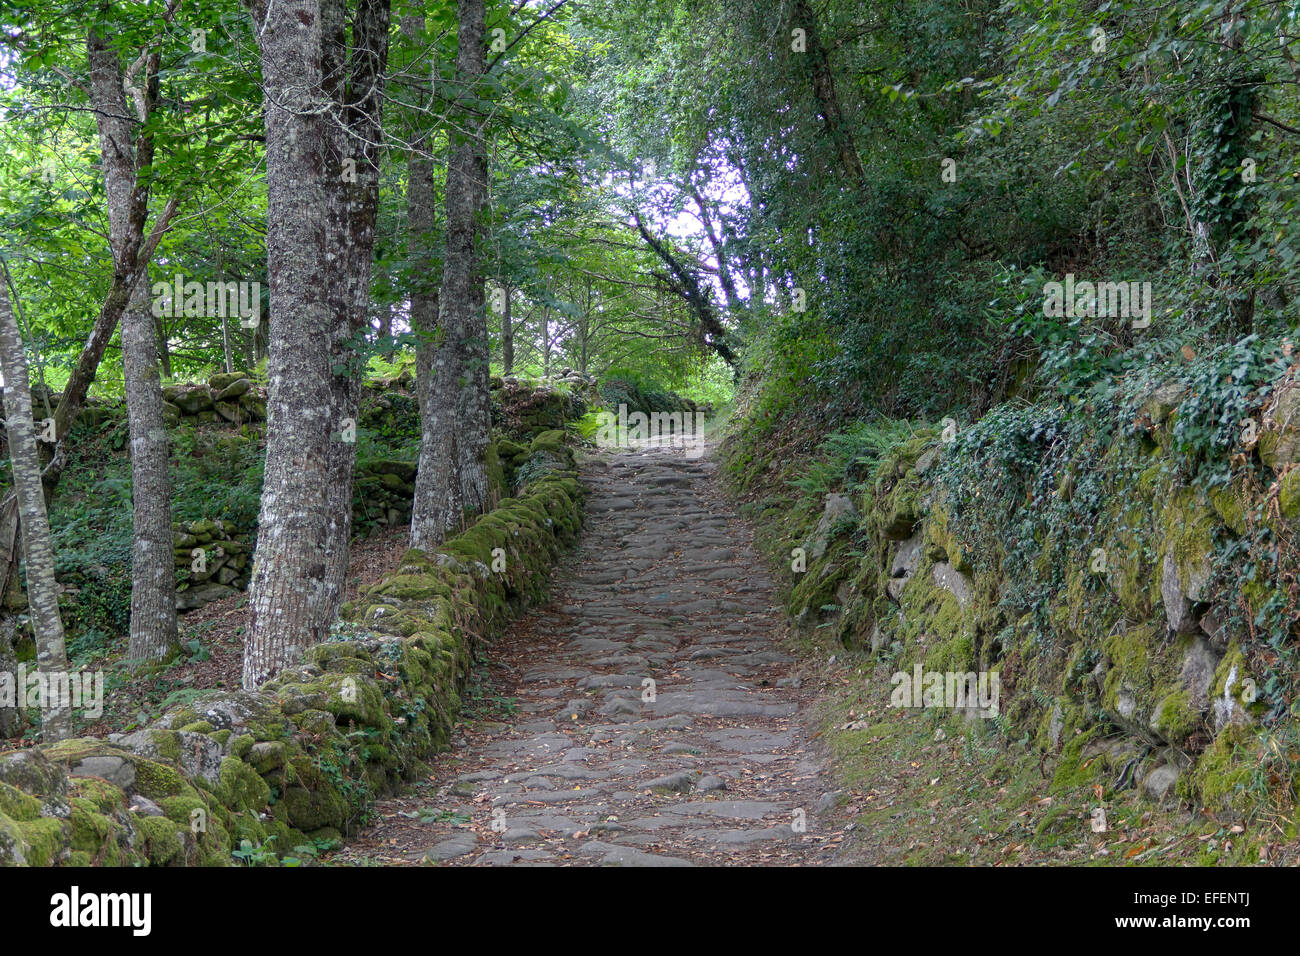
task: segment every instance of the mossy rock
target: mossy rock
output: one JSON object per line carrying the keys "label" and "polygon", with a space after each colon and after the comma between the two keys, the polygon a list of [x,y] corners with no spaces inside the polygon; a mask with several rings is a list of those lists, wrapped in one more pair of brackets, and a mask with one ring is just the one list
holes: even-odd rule
{"label": "mossy rock", "polygon": [[[64,794],[68,785],[65,769],[53,754],[54,746],[40,750],[26,750],[0,755],[0,781],[31,795],[50,796]],[[98,740],[93,742],[102,745]]]}
{"label": "mossy rock", "polygon": [[1095,725],[1066,739],[1062,747],[1061,755],[1054,769],[1050,788],[1053,793],[1069,792],[1090,786],[1100,776],[1105,764],[1097,765],[1095,755],[1091,758],[1087,752],[1090,744],[1101,736],[1101,728]]}
{"label": "mossy rock", "polygon": [[1279,481],[1278,496],[1279,510],[1283,518],[1289,521],[1293,521],[1300,518],[1300,468],[1296,468],[1287,472]]}
{"label": "mossy rock", "polygon": [[1244,492],[1237,483],[1227,486],[1218,486],[1208,489],[1207,495],[1215,512],[1223,523],[1237,535],[1247,534],[1247,507]]}
{"label": "mossy rock", "polygon": [[100,813],[111,814],[125,812],[127,805],[127,795],[122,789],[105,780],[92,777],[77,777],[70,780],[69,793],[74,796],[89,801]]}
{"label": "mossy rock", "polygon": [[1187,748],[1189,738],[1202,726],[1202,714],[1193,707],[1190,693],[1184,688],[1163,697],[1155,707],[1150,724],[1152,730],[1162,738],[1177,747]]}
{"label": "mossy rock", "polygon": [[165,866],[182,863],[184,859],[186,829],[165,817],[148,816],[139,818],[136,822],[136,827],[143,838],[143,850],[151,865],[156,866]]}
{"label": "mossy rock", "polygon": [[242,380],[247,380],[251,377],[248,372],[239,370],[227,373],[218,373],[213,375],[209,378],[207,383],[210,388],[219,392]]}
{"label": "mossy rock", "polygon": [[41,805],[40,801],[7,783],[0,782],[0,813],[16,821],[25,822],[37,819],[40,815]]}
{"label": "mossy rock", "polygon": [[62,861],[70,851],[68,847],[68,832],[70,825],[62,820],[47,817],[16,824],[18,833],[22,846],[22,858],[26,866],[49,867]]}
{"label": "mossy rock", "polygon": [[165,798],[194,793],[194,789],[177,769],[158,762],[145,759],[136,759],[135,764],[136,777],[133,789],[150,800],[160,802]]}
{"label": "mossy rock", "polygon": [[72,850],[86,852],[107,866],[119,864],[126,848],[128,834],[123,827],[107,815],[98,812],[91,801],[75,798],[71,802],[69,844]]}
{"label": "mossy rock", "polygon": [[351,810],[345,798],[337,791],[332,788],[312,790],[299,786],[290,786],[285,791],[281,801],[289,823],[295,828],[305,831],[314,830],[327,826],[340,828],[345,825]]}
{"label": "mossy rock", "polygon": [[236,811],[250,811],[257,812],[262,810],[269,804],[271,793],[270,788],[257,770],[242,760],[232,757],[226,757],[222,761],[216,794],[224,806]]}
{"label": "mossy rock", "polygon": [[1261,746],[1258,738],[1248,727],[1230,726],[1217,736],[1188,772],[1182,773],[1177,784],[1179,796],[1198,802],[1211,809],[1242,813],[1259,804],[1260,794],[1255,792],[1256,768],[1260,762]]}
{"label": "mossy rock", "polygon": [[890,540],[905,540],[912,535],[921,517],[921,509],[918,488],[910,483],[900,482],[888,499],[888,510],[882,526],[883,535]]}

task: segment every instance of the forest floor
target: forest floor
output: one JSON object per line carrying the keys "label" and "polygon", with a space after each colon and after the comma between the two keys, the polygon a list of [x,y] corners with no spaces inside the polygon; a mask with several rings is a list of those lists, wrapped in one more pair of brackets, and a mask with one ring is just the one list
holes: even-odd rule
{"label": "forest floor", "polygon": [[[582,541],[556,568],[552,603],[519,620],[491,645],[469,691],[449,751],[433,759],[431,777],[374,806],[363,831],[325,862],[334,865],[843,865],[847,864],[1116,865],[1295,863],[1297,848],[1284,846],[1283,827],[1265,812],[1248,821],[1145,805],[1133,793],[1049,792],[1051,769],[1038,754],[990,744],[986,735],[930,712],[888,707],[889,673],[861,654],[819,647],[814,635],[794,636],[749,528],[725,496],[711,458],[690,459],[679,450],[645,449],[587,456],[581,467],[590,492]],[[1094,830],[1098,807],[1105,809],[1105,829]]]}
{"label": "forest floor", "polygon": [[[103,669],[107,688],[104,715],[77,728],[78,736],[104,736],[142,726],[172,705],[216,688],[236,688],[241,686],[244,637],[249,624],[248,594],[240,592],[179,616],[179,637],[184,653],[164,666],[131,671],[126,658],[127,638],[125,634],[114,640],[104,653],[84,664],[87,670]],[[356,598],[359,587],[375,582],[398,565],[410,538],[407,527],[375,533],[352,543],[347,581],[346,600]]]}

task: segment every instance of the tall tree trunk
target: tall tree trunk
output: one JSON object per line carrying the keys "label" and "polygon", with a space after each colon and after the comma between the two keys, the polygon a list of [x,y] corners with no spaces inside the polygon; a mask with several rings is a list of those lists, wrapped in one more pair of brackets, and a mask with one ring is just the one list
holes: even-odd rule
{"label": "tall tree trunk", "polygon": [[169,379],[173,376],[167,330],[161,316],[155,318],[155,338],[158,345],[159,362],[162,376]]}
{"label": "tall tree trunk", "polygon": [[484,460],[488,437],[490,411],[488,337],[478,221],[487,196],[487,168],[482,115],[478,106],[479,84],[485,72],[485,0],[458,0],[457,103],[451,133],[451,155],[447,170],[446,203],[447,246],[439,304],[441,329],[459,342],[462,359],[456,413],[458,466],[462,504],[466,511],[481,512],[487,507],[489,490]]}
{"label": "tall tree trunk", "polygon": [[[137,124],[131,123],[121,62],[97,25],[88,31],[87,46],[91,99],[95,112],[106,191],[113,270],[112,283],[68,379],[53,415],[55,444],[38,446],[39,461],[45,465],[41,476],[47,503],[52,498],[66,462],[65,439],[81,410],[100,363],[140,275],[149,262],[177,210],[177,200],[169,200],[146,239],[143,232],[148,213],[149,192],[145,173],[153,163],[154,148],[147,122],[157,100],[159,55],[155,52],[141,55],[142,84],[134,99]],[[19,509],[14,498],[0,508],[0,595],[9,593],[15,585],[19,555]],[[175,12],[173,7],[164,16],[169,22]],[[0,641],[6,629],[0,626]]]}
{"label": "tall tree trunk", "polygon": [[122,321],[122,348],[132,467],[133,545],[131,608],[128,658],[135,660],[162,660],[178,646],[170,479],[168,472],[168,438],[163,418],[163,405],[157,353],[156,332],[146,273],[137,285]]}
{"label": "tall tree trunk", "polygon": [[589,361],[589,351],[590,317],[585,312],[578,322],[577,330],[578,344],[578,370],[585,376],[587,372]]}
{"label": "tall tree trunk", "polygon": [[[39,669],[44,674],[68,670],[63,630],[58,604],[58,587],[54,572],[54,561],[32,413],[30,386],[22,342],[6,289],[0,283],[0,369],[3,373],[3,402],[26,567],[30,616],[35,636]],[[42,736],[46,741],[66,738],[70,729],[68,701],[53,700],[42,711]],[[63,682],[51,680],[46,687],[55,687]]]}
{"label": "tall tree trunk", "polygon": [[220,317],[222,334],[223,356],[223,371],[228,373],[234,371],[234,366],[228,319],[224,314]]}
{"label": "tall tree trunk", "polygon": [[502,359],[503,376],[509,376],[513,374],[514,362],[514,349],[512,311],[512,291],[509,283],[502,282],[502,289],[504,297],[501,325]]}
{"label": "tall tree trunk", "polygon": [[[335,274],[337,286],[330,351],[332,376],[333,420],[337,423],[358,421],[361,385],[366,358],[360,347],[369,327],[373,299],[371,291],[378,206],[384,82],[387,63],[391,6],[390,0],[358,0],[353,14],[350,39],[340,27],[337,58],[347,55],[346,82],[335,95],[343,98],[343,124],[336,131],[344,161],[355,162],[355,175],[340,175],[340,200],[333,210],[336,247],[341,250],[342,269]],[[352,531],[353,486],[356,457],[356,442],[337,443],[329,458],[327,493],[331,515],[326,527],[326,575],[319,614],[325,628],[335,621],[345,595]]]}
{"label": "tall tree trunk", "polygon": [[330,201],[337,201],[333,179],[341,175],[342,164],[333,133],[329,99],[322,87],[325,34],[343,13],[335,0],[265,0],[251,4],[264,77],[268,203],[268,282],[270,290],[267,449],[250,603],[251,626],[243,661],[243,685],[250,690],[299,658],[304,648],[323,638],[326,624],[318,615],[326,574],[327,526],[331,518],[326,494],[330,457],[338,451],[330,436],[343,426],[333,418],[329,343],[333,327],[329,291],[333,269],[326,264],[327,253],[337,257],[329,227]]}
{"label": "tall tree trunk", "polygon": [[836,152],[841,171],[854,185],[861,186],[865,179],[865,172],[858,155],[854,138],[842,112],[827,51],[821,41],[815,14],[808,0],[793,0],[793,27],[805,29],[806,51],[803,55],[808,58],[811,88],[827,134]]}
{"label": "tall tree trunk", "polygon": [[387,0],[360,0],[353,21],[350,61],[344,0],[253,0],[250,4],[261,55],[265,103],[268,198],[268,269],[271,294],[267,455],[251,595],[251,626],[243,661],[243,685],[251,689],[300,658],[303,649],[324,638],[342,600],[349,549],[354,444],[347,440],[349,425],[355,426],[360,368],[354,337],[367,315],[377,180],[374,174],[389,12]]}
{"label": "tall tree trunk", "polygon": [[434,274],[435,263],[430,252],[435,220],[434,162],[426,152],[427,139],[411,152],[408,165],[408,231],[412,256],[411,321],[416,340],[417,391],[421,420],[421,440],[411,520],[411,547],[429,550],[436,548],[459,523],[462,511],[457,463],[455,412],[460,373],[460,354],[456,337],[438,327],[439,297]]}
{"label": "tall tree trunk", "polygon": [[[6,614],[0,618],[0,673],[17,674],[18,661],[13,647],[17,621],[14,616]],[[16,706],[7,706],[0,703],[0,741],[17,736],[21,733],[24,723],[21,710]]]}
{"label": "tall tree trunk", "polygon": [[542,360],[542,367],[543,379],[550,376],[550,366],[551,344],[549,328],[549,308],[546,304],[541,309],[540,331]]}
{"label": "tall tree trunk", "polygon": [[578,323],[578,361],[579,371],[585,375],[587,371],[589,334],[594,301],[593,296],[593,282],[589,276],[585,283],[585,293],[584,308]]}
{"label": "tall tree trunk", "polygon": [[[157,326],[150,305],[144,230],[149,196],[147,171],[155,155],[152,138],[145,132],[136,133],[129,114],[127,86],[121,60],[96,27],[88,38],[88,57],[106,189],[116,283],[127,300],[122,316],[122,345],[132,457],[133,495],[133,550],[132,607],[128,656],[135,659],[161,659],[177,645],[174,568],[172,545],[170,485],[167,469],[167,439],[162,417],[162,400],[158,372]],[[147,54],[143,92],[135,98],[135,117],[144,125],[158,96],[157,74],[160,58],[156,52]]]}
{"label": "tall tree trunk", "polygon": [[384,343],[382,353],[385,361],[391,362],[394,357],[394,351],[390,344],[386,341],[392,337],[394,305],[391,301],[381,305],[379,318],[378,335]]}

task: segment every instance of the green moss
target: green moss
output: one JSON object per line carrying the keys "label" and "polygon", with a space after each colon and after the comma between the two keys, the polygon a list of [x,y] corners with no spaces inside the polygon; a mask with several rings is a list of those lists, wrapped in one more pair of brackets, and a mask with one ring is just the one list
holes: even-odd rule
{"label": "green moss", "polygon": [[17,823],[17,828],[24,846],[23,855],[28,866],[50,867],[58,862],[61,854],[65,852],[67,823],[53,818],[39,818],[35,820]]}
{"label": "green moss", "polygon": [[[934,584],[932,564],[927,560],[921,563],[902,591],[900,602],[906,623],[898,636],[905,648],[903,661],[910,664],[917,659],[923,660],[928,669],[949,669],[939,667],[940,662],[973,659],[973,638],[970,618],[963,610],[952,593]],[[968,666],[964,665],[951,669],[966,670]]]}
{"label": "green moss", "polygon": [[1091,785],[1096,778],[1097,772],[1085,754],[1088,745],[1101,735],[1101,727],[1095,726],[1071,737],[1064,743],[1061,754],[1053,773],[1051,788],[1053,793],[1071,791]]}
{"label": "green moss", "polygon": [[1087,824],[1081,820],[1078,810],[1070,807],[1054,807],[1046,813],[1035,829],[1031,842],[1034,847],[1041,850],[1078,843],[1087,831]]}
{"label": "green moss", "polygon": [[1235,534],[1242,535],[1247,534],[1246,506],[1243,500],[1243,493],[1237,485],[1227,487],[1219,486],[1209,489],[1208,496],[1216,514]]}
{"label": "green moss", "polygon": [[825,607],[836,603],[835,592],[838,587],[848,576],[848,568],[836,558],[839,550],[837,542],[824,557],[809,567],[791,593],[788,608],[796,616],[806,611],[815,614]]}
{"label": "green moss", "polygon": [[1300,518],[1300,469],[1293,468],[1279,480],[1278,496],[1279,510],[1283,518],[1290,521]]}
{"label": "green moss", "polygon": [[919,489],[914,483],[900,482],[888,498],[888,511],[882,525],[883,534],[890,539],[901,540],[909,537],[920,519],[921,511]]}
{"label": "green moss", "polygon": [[158,866],[165,866],[183,862],[185,843],[184,835],[188,833],[188,827],[183,827],[166,817],[144,816],[136,819],[136,829],[143,837],[143,850],[151,865]]}
{"label": "green moss", "polygon": [[926,670],[962,673],[973,671],[977,666],[975,659],[973,639],[969,634],[960,634],[948,640],[941,642],[927,651],[925,658]]}
{"label": "green moss", "polygon": [[262,777],[248,764],[238,758],[227,757],[222,760],[219,772],[217,796],[225,806],[236,811],[259,811],[265,808],[270,798],[270,788]]}
{"label": "green moss", "polygon": [[37,819],[40,813],[40,801],[8,784],[0,782],[0,812],[16,821],[29,821]]}
{"label": "green moss", "polygon": [[[1168,671],[1171,665],[1160,653],[1160,640],[1163,630],[1159,624],[1152,622],[1142,626],[1119,631],[1107,637],[1103,645],[1111,664],[1106,676],[1103,700],[1105,708],[1114,715],[1122,712],[1119,697],[1120,692],[1125,689],[1133,695],[1138,711],[1151,706],[1157,687],[1170,683]],[[1136,722],[1143,719],[1135,713],[1131,719]]]}
{"label": "green moss", "polygon": [[1160,519],[1161,533],[1167,548],[1173,556],[1178,572],[1180,586],[1186,593],[1190,588],[1190,580],[1193,575],[1208,574],[1209,562],[1214,549],[1213,531],[1218,522],[1218,516],[1196,488],[1183,488],[1174,493],[1168,500]]}
{"label": "green moss", "polygon": [[[182,758],[181,745],[181,739],[178,733],[174,731],[155,729],[147,732],[150,740],[160,756],[171,762],[179,764]],[[210,730],[210,725],[205,721],[196,721],[192,726],[203,726]]]}
{"label": "green moss", "polygon": [[175,768],[153,761],[135,758],[135,777],[134,790],[153,801],[158,802],[165,797],[175,796],[191,790],[183,775]]}
{"label": "green moss", "polygon": [[208,802],[199,797],[196,791],[191,791],[189,794],[163,798],[157,801],[167,819],[189,830],[199,821],[201,825],[212,826],[213,814]]}
{"label": "green moss", "polygon": [[1201,716],[1192,706],[1190,693],[1183,688],[1164,697],[1157,706],[1151,723],[1153,729],[1163,738],[1176,746],[1185,746],[1189,737],[1197,730],[1201,723]]}
{"label": "green moss", "polygon": [[126,809],[127,799],[125,792],[120,788],[100,778],[88,777],[77,777],[70,780],[70,793],[88,801],[101,813],[112,814]]}
{"label": "green moss", "polygon": [[286,789],[283,799],[288,821],[293,826],[304,831],[314,830],[324,826],[343,827],[348,817],[350,808],[342,795],[332,788],[309,790],[303,787],[295,786]]}
{"label": "green moss", "polygon": [[379,582],[365,591],[365,595],[385,596],[404,601],[437,598],[448,600],[452,598],[452,589],[441,574],[429,573],[427,574],[396,574],[386,576]]}
{"label": "green moss", "polygon": [[1195,800],[1212,809],[1245,812],[1258,803],[1252,795],[1253,771],[1259,760],[1260,747],[1258,739],[1247,727],[1229,726],[1222,731],[1200,757],[1192,769],[1181,776],[1178,785],[1180,795]]}
{"label": "green moss", "polygon": [[[108,816],[97,812],[94,804],[89,800],[74,798],[71,802],[71,811],[69,819],[71,830],[71,849],[89,852],[94,857],[109,865],[118,861],[104,858],[104,854],[109,851],[119,828]],[[113,853],[114,858],[119,854]]]}
{"label": "green moss", "polygon": [[554,429],[541,432],[534,438],[530,444],[529,450],[532,455],[540,451],[548,451],[561,455],[570,454],[565,442],[565,437],[563,431]]}
{"label": "green moss", "polygon": [[[235,816],[231,821],[230,834],[232,846],[239,846],[245,839],[254,845],[264,845],[268,838],[268,831],[266,826],[255,816],[251,813],[242,813]],[[272,841],[273,846],[279,845],[276,841]]]}

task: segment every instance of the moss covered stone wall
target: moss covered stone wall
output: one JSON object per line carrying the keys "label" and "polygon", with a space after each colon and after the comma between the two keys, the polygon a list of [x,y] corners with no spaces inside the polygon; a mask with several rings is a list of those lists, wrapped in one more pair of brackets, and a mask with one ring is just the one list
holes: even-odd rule
{"label": "moss covered stone wall", "polygon": [[[1170,451],[1177,400],[1150,410],[1133,436],[1066,434],[1042,410],[1008,411],[1000,425],[993,415],[963,439],[945,441],[939,428],[918,427],[880,452],[844,491],[815,495],[790,489],[813,470],[816,455],[781,452],[766,460],[756,443],[733,437],[725,449],[736,492],[750,496],[767,547],[784,568],[789,612],[796,621],[891,663],[899,672],[996,672],[1002,689],[999,714],[979,726],[1006,746],[1045,753],[1054,788],[1137,788],[1151,801],[1238,811],[1273,803],[1294,806],[1300,774],[1287,756],[1291,722],[1267,719],[1271,666],[1286,680],[1284,663],[1257,632],[1263,611],[1286,606],[1286,581],[1249,572],[1247,544],[1290,541],[1300,511],[1286,494],[1300,472],[1299,416],[1275,415],[1264,422],[1259,448],[1277,483],[1251,492],[1239,483],[1208,487],[1183,480]],[[801,464],[782,468],[781,457]]]}
{"label": "moss covered stone wall", "polygon": [[547,462],[519,490],[433,554],[409,550],[397,568],[348,604],[331,640],[308,649],[302,661],[255,691],[215,691],[170,710],[144,730],[107,739],[85,738],[0,754],[0,865],[231,865],[241,859],[305,858],[357,827],[370,800],[427,771],[423,759],[447,747],[475,649],[528,603],[542,598],[554,560],[580,534],[582,494],[570,449],[549,435],[539,436],[527,457]]}

